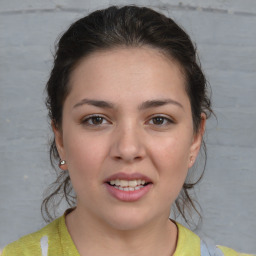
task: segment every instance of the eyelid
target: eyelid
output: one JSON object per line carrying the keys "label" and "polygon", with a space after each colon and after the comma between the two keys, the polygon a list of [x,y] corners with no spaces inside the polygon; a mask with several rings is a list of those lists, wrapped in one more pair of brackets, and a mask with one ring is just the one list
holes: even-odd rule
{"label": "eyelid", "polygon": [[[145,123],[148,123],[154,118],[160,117],[164,119],[169,123],[167,124],[157,125],[160,126],[164,126],[169,124],[173,124],[177,122],[171,117],[171,116],[163,114],[155,114],[151,116],[150,116],[147,122]],[[154,125],[153,123],[152,125]]]}
{"label": "eyelid", "polygon": [[106,123],[111,123],[108,118],[104,115],[100,114],[92,114],[88,115],[82,118],[81,120],[81,124],[89,126],[99,126],[107,124],[105,123],[97,125],[90,124],[86,123],[87,121],[94,117],[98,117],[102,118],[106,121],[108,122]]}

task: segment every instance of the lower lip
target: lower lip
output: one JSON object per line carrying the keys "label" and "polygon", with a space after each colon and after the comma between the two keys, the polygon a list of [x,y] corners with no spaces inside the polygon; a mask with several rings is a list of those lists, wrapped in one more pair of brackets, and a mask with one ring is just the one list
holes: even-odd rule
{"label": "lower lip", "polygon": [[136,201],[140,199],[146,194],[148,193],[152,186],[152,184],[149,184],[143,187],[138,190],[130,191],[126,191],[120,190],[111,185],[107,183],[105,183],[107,189],[110,194],[117,199],[123,201],[129,202]]}

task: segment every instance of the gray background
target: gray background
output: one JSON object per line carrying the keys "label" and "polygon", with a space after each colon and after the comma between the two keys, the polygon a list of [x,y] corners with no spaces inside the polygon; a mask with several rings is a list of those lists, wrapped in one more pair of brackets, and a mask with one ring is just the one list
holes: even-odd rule
{"label": "gray background", "polygon": [[93,10],[113,4],[137,4],[153,7],[172,17],[183,26],[197,44],[202,64],[212,87],[214,109],[218,118],[218,123],[213,119],[208,124],[207,138],[208,152],[208,164],[204,179],[197,188],[196,192],[203,211],[204,218],[199,233],[212,237],[216,243],[232,247],[238,250],[251,253],[256,252],[256,198],[256,91],[256,0],[185,0],[181,1],[169,0],[134,1],[88,0],[81,1],[53,0],[36,1],[32,0],[0,0],[0,248],[23,235],[36,230],[44,225],[40,212],[43,191],[52,178],[52,173],[48,158],[47,145],[50,134],[44,102],[44,88],[52,63],[52,55],[55,39],[72,22]]}

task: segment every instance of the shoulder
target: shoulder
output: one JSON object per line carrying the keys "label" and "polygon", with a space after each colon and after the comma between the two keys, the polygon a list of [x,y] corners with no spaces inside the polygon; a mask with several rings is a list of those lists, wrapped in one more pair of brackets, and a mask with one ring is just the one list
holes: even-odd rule
{"label": "shoulder", "polygon": [[41,255],[42,253],[42,244],[44,244],[46,239],[48,240],[50,244],[53,243],[57,242],[56,239],[60,239],[58,233],[59,233],[58,228],[63,217],[60,217],[46,226],[40,230],[22,237],[18,240],[10,244],[5,247],[2,253],[2,256],[21,255],[27,256],[34,255]]}
{"label": "shoulder", "polygon": [[230,248],[222,246],[218,246],[212,241],[208,239],[204,240],[205,239],[202,239],[190,230],[178,223],[176,223],[176,224],[178,228],[178,238],[177,247],[174,256],[186,255],[190,255],[191,254],[191,250],[193,250],[193,255],[210,256],[252,256],[254,255],[240,253]]}
{"label": "shoulder", "polygon": [[216,246],[223,252],[224,256],[256,256],[256,255],[241,253],[238,252],[230,248],[222,246]]}
{"label": "shoulder", "polygon": [[236,251],[235,250],[224,246],[216,245],[210,240],[207,240],[207,242],[201,239],[201,255],[204,256],[254,256],[250,254],[248,254],[240,253]]}

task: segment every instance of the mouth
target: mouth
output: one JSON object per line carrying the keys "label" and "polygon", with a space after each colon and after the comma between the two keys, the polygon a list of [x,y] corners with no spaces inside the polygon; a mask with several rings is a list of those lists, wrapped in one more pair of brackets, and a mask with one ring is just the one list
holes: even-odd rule
{"label": "mouth", "polygon": [[120,179],[114,179],[116,180],[112,180],[108,182],[107,183],[107,184],[119,190],[124,191],[134,191],[139,190],[150,184],[152,184],[152,182],[146,182],[145,180],[141,179],[128,180]]}
{"label": "mouth", "polygon": [[132,201],[136,201],[140,199],[149,192],[153,185],[153,183],[147,176],[140,174],[136,173],[130,174],[123,173],[120,173],[113,175],[106,179],[104,183],[106,187],[108,192],[115,198],[121,201],[131,202]]}

